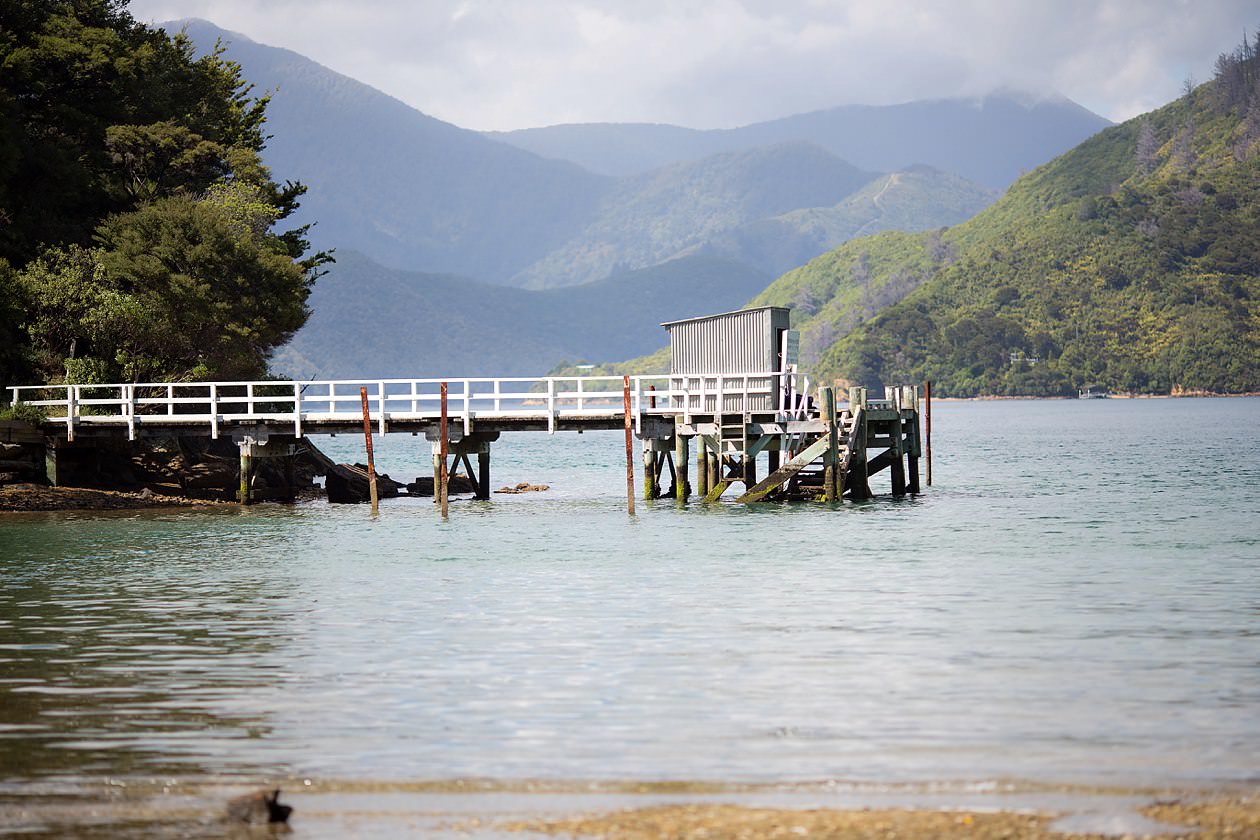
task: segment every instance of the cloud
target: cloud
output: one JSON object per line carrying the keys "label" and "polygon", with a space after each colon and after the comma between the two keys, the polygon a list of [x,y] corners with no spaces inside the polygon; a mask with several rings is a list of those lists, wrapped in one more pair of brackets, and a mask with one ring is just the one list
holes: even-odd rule
{"label": "cloud", "polygon": [[1110,118],[1124,119],[1175,98],[1186,75],[1207,79],[1216,55],[1238,43],[1246,29],[1260,24],[1253,0],[1061,0],[1055,3],[966,0],[946,4],[928,0],[468,0],[179,0],[132,0],[132,14],[147,22],[199,16],[264,43],[290,48],[405,101],[424,112],[469,128],[502,129],[567,122],[626,121],[667,122],[697,127],[731,126],[844,103],[884,104],[915,99],[983,94],[999,87],[1061,93]]}

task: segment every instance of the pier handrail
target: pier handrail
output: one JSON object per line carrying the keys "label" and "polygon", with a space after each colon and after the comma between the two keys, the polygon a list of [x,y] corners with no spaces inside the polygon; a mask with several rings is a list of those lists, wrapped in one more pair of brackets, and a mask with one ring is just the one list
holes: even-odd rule
{"label": "pier handrail", "polygon": [[[569,376],[565,377],[485,377],[359,380],[347,379],[36,385],[9,386],[12,402],[45,408],[50,423],[64,424],[71,440],[78,425],[125,426],[129,438],[135,438],[137,428],[146,425],[205,426],[214,438],[225,425],[258,423],[291,424],[295,435],[301,438],[305,424],[351,422],[363,415],[359,388],[366,388],[381,434],[390,420],[437,420],[440,414],[440,384],[449,383],[448,418],[468,432],[475,418],[545,419],[554,433],[557,420],[623,416],[622,376]],[[804,416],[805,378],[793,371],[643,375],[629,377],[636,430],[641,432],[642,417],[713,413],[770,414],[783,418]]]}

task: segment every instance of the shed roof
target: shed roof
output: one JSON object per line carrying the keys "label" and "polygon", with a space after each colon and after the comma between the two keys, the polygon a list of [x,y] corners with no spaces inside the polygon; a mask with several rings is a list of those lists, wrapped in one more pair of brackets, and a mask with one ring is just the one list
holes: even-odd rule
{"label": "shed roof", "polygon": [[764,306],[762,307],[754,307],[727,312],[684,319],[667,322],[663,322],[661,326],[667,328],[674,326],[683,324],[694,323],[727,317],[734,315],[765,311],[778,310],[786,312],[790,311],[787,307]]}

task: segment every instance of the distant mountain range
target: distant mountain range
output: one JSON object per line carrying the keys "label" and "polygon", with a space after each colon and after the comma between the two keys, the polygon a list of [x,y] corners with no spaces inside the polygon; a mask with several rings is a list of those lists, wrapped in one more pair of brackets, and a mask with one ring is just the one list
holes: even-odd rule
{"label": "distant mountain range", "polygon": [[[658,321],[738,307],[778,275],[856,236],[891,229],[922,231],[955,224],[989,205],[1019,169],[1034,167],[1107,123],[1066,100],[1031,103],[1012,96],[823,111],[727,131],[703,132],[668,126],[563,126],[488,136],[443,122],[291,51],[265,46],[202,20],[165,24],[168,31],[184,30],[203,53],[220,41],[259,93],[270,93],[265,161],[278,179],[299,179],[310,188],[294,223],[316,222],[310,239],[319,248],[338,248],[339,262],[315,287],[312,320],[275,365],[292,373],[362,372],[408,360],[398,373],[431,369],[440,358],[467,372],[458,355],[471,345],[486,355],[485,336],[503,350],[500,371],[545,371],[563,359],[609,360],[645,351],[637,336],[658,336]],[[532,295],[509,287],[561,291],[554,297]],[[362,368],[347,365],[362,347],[367,349]],[[335,339],[336,357],[319,344]]]}
{"label": "distant mountain range", "polygon": [[341,377],[537,376],[559,363],[639,356],[659,347],[666,337],[661,322],[739,308],[768,284],[773,277],[733,261],[707,256],[686,257],[582,286],[555,290],[535,291],[491,286],[459,276],[425,274],[385,268],[354,251],[339,252],[337,270],[317,283],[310,301],[313,313],[305,328],[273,360],[273,370],[293,378]]}
{"label": "distant mountain range", "polygon": [[746,148],[793,141],[814,143],[859,168],[883,173],[922,163],[996,189],[1003,189],[1020,175],[1109,125],[1109,121],[1062,97],[1040,98],[1007,91],[979,98],[911,102],[892,106],[843,106],[725,130],[697,130],[668,125],[638,124],[570,124],[487,134],[547,158],[571,161],[591,171],[616,176],[630,175],[667,165]]}

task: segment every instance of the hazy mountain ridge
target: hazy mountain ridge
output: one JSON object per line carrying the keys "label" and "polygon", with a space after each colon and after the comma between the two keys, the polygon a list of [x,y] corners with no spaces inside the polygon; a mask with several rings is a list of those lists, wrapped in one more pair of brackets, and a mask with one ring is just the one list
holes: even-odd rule
{"label": "hazy mountain ridge", "polygon": [[[858,170],[841,156],[820,149],[842,145],[823,123],[853,109],[837,109],[720,133],[698,133],[670,126],[604,127],[625,146],[639,145],[649,154],[661,135],[695,146],[688,160],[622,179],[593,174],[570,162],[551,160],[429,117],[390,97],[287,50],[260,45],[201,20],[178,23],[204,51],[223,37],[229,58],[240,62],[259,92],[273,91],[268,127],[272,137],[265,157],[278,177],[300,177],[310,188],[298,221],[316,220],[311,239],[319,246],[358,249],[380,263],[404,269],[469,276],[486,282],[527,284],[531,287],[577,284],[695,251],[738,256],[742,249],[708,244],[708,239],[748,238],[738,230],[797,210],[834,206],[884,168]],[[1001,138],[976,137],[1002,113],[1031,114],[1027,103],[995,102],[964,110],[956,102],[946,107],[987,155]],[[957,219],[948,192],[939,204],[924,198],[921,213],[906,221],[915,228],[937,227]],[[782,255],[790,253],[805,259],[836,243],[826,238],[813,254],[805,247],[810,238],[796,236],[794,246],[755,266],[776,272],[786,268]],[[1031,165],[1038,146],[1022,143],[1013,151]],[[896,109],[875,109],[886,121]]]}
{"label": "hazy mountain ridge", "polygon": [[737,149],[795,141],[816,144],[861,169],[885,173],[922,163],[1001,190],[1022,173],[1065,151],[1112,123],[1063,97],[1040,98],[1009,91],[978,98],[919,101],[887,106],[847,105],[729,129],[700,130],[653,124],[572,124],[489,133],[490,136],[548,158],[572,161],[593,172],[621,176]]}
{"label": "hazy mountain ridge", "polygon": [[788,143],[712,156],[697,162],[667,166],[643,175],[624,179],[603,201],[595,219],[578,236],[514,278],[515,283],[534,288],[575,284],[602,278],[618,270],[645,268],[662,262],[741,225],[803,207],[829,205],[844,199],[872,177],[813,144]]}
{"label": "hazy mountain ridge", "polygon": [[309,186],[298,221],[317,220],[311,239],[319,246],[360,250],[382,263],[437,273],[459,273],[491,281],[507,277],[561,245],[587,219],[614,181],[566,162],[550,161],[428,116],[395,99],[288,50],[262,45],[198,19],[167,24],[170,30],[184,29],[202,51],[211,48],[218,37],[224,40],[229,58],[238,62],[259,93],[274,92],[268,111],[269,144],[264,156],[278,178],[297,178]]}
{"label": "hazy mountain ridge", "polygon": [[733,261],[701,256],[685,258],[578,287],[537,291],[491,286],[464,277],[407,272],[381,267],[359,253],[343,252],[333,270],[315,286],[310,301],[313,313],[309,322],[273,360],[273,370],[296,378],[338,377],[536,376],[563,361],[621,358],[645,353],[659,346],[665,335],[659,323],[673,318],[703,315],[715,307],[734,310],[762,289],[772,278]]}

